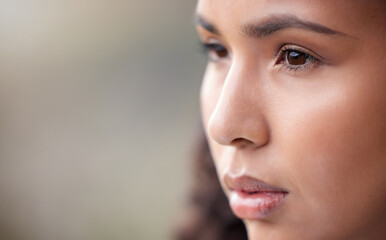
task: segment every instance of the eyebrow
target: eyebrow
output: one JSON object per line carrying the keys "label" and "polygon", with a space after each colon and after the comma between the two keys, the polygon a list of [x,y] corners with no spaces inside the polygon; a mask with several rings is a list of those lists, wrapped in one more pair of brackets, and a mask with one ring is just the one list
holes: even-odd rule
{"label": "eyebrow", "polygon": [[[308,21],[302,20],[297,17],[293,15],[287,14],[281,14],[279,15],[272,15],[256,23],[251,23],[243,24],[241,28],[242,33],[249,37],[258,38],[268,37],[274,33],[284,29],[291,28],[295,28],[302,29],[318,33],[329,35],[337,35],[348,36],[343,33],[329,28],[320,24]],[[219,32],[215,25],[209,22],[204,18],[197,13],[195,16],[195,21],[196,25],[199,25],[208,31],[215,34],[219,34]]]}
{"label": "eyebrow", "polygon": [[194,21],[195,25],[198,25],[202,27],[208,31],[215,34],[219,34],[219,32],[215,25],[206,20],[204,17],[196,13],[194,16]]}

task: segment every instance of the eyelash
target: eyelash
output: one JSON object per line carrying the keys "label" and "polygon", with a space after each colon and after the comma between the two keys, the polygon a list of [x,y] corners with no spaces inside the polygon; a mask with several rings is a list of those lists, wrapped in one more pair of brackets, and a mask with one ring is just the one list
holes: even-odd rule
{"label": "eyelash", "polygon": [[[314,56],[307,50],[301,47],[292,45],[285,45],[281,46],[276,55],[276,59],[275,64],[277,65],[281,65],[280,70],[283,71],[293,71],[295,72],[299,70],[306,70],[310,68],[315,67],[322,62],[321,60]],[[201,43],[201,47],[204,52],[208,57],[208,60],[212,62],[216,62],[229,57],[229,53],[227,49],[221,44],[217,43]],[[292,53],[296,54],[299,56],[303,56],[305,63],[296,65],[288,63],[288,56]]]}
{"label": "eyelash", "polygon": [[[277,60],[276,60],[275,64],[280,65],[281,65],[280,70],[294,71],[295,72],[299,70],[306,70],[310,68],[315,67],[319,64],[321,63],[320,59],[314,56],[307,50],[301,47],[290,45],[286,45],[281,47],[277,55],[276,56]],[[288,57],[290,53],[294,53],[303,56],[305,63],[296,65],[288,63]]]}
{"label": "eyelash", "polygon": [[221,59],[226,58],[229,56],[229,52],[228,51],[222,44],[216,43],[201,43],[201,48],[206,55],[208,56],[208,60],[214,62],[216,62],[220,60]]}

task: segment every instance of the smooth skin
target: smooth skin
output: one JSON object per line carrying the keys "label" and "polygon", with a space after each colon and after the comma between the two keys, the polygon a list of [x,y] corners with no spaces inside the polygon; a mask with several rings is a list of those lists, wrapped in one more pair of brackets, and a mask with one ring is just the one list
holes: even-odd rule
{"label": "smooth skin", "polygon": [[[286,189],[289,193],[283,204],[265,219],[243,219],[250,240],[267,239],[351,239],[386,239],[386,23],[386,1],[341,0],[199,0],[196,11],[197,31],[208,52],[209,58],[201,90],[201,103],[203,122],[220,181],[225,192],[229,196],[230,191],[224,182],[224,175],[246,175],[256,178],[274,186]],[[289,26],[282,22],[296,22]],[[279,29],[271,28],[280,25]]]}

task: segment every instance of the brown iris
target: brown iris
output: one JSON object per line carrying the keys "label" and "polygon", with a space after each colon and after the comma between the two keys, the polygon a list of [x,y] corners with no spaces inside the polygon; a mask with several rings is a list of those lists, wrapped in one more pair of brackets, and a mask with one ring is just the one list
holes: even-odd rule
{"label": "brown iris", "polygon": [[214,47],[214,50],[217,56],[217,57],[222,58],[226,57],[228,56],[228,52],[226,48],[218,44],[217,43]]}
{"label": "brown iris", "polygon": [[301,52],[295,51],[288,51],[285,57],[288,64],[293,65],[302,65],[306,64],[307,60],[307,54]]}

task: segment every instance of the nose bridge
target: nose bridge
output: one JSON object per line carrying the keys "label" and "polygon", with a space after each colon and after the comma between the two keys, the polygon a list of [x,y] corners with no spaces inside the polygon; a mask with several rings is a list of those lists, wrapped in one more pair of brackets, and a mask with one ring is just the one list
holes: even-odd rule
{"label": "nose bridge", "polygon": [[244,146],[246,143],[258,146],[264,145],[268,140],[269,130],[264,115],[262,111],[264,102],[262,93],[260,88],[258,87],[260,83],[255,74],[250,73],[247,65],[239,64],[240,65],[233,64],[230,69],[223,84],[220,96],[216,106],[208,122],[208,129],[210,137],[220,144],[225,145],[229,145]]}

